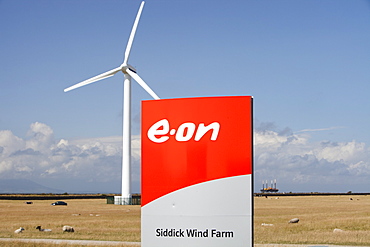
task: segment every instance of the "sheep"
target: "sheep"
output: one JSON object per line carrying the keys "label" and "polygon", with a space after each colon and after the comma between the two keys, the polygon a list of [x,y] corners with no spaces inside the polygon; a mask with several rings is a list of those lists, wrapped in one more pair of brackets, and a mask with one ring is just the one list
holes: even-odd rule
{"label": "sheep", "polygon": [[336,228],[333,230],[333,233],[340,233],[344,232],[344,230]]}
{"label": "sheep", "polygon": [[88,215],[93,216],[100,216],[100,214],[95,214],[97,215],[91,214]]}
{"label": "sheep", "polygon": [[42,229],[41,226],[37,226],[36,229],[40,230],[39,231],[49,232],[53,231],[50,229]]}
{"label": "sheep", "polygon": [[63,233],[66,232],[74,232],[74,228],[70,226],[64,225],[66,226],[63,226],[62,230],[63,228]]}
{"label": "sheep", "polygon": [[299,221],[299,219],[298,218],[294,218],[290,220],[289,223],[298,223]]}
{"label": "sheep", "polygon": [[275,226],[272,224],[262,223],[261,226]]}
{"label": "sheep", "polygon": [[18,233],[16,234],[21,233],[25,230],[23,227],[20,227],[20,228],[14,231],[14,233]]}

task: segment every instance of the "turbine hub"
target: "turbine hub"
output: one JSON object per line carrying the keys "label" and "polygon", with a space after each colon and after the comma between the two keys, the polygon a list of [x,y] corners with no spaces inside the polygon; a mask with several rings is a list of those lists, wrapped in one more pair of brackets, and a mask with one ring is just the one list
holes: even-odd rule
{"label": "turbine hub", "polygon": [[128,69],[133,72],[136,73],[136,69],[132,66],[128,64],[122,64],[120,67],[122,72],[125,74],[127,74],[127,72],[126,72]]}

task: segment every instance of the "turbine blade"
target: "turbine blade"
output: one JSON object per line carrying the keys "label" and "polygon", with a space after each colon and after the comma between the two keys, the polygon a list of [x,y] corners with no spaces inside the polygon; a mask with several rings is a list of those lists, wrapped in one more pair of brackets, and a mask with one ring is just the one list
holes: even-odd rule
{"label": "turbine blade", "polygon": [[144,90],[148,92],[154,99],[158,100],[160,99],[148,85],[140,78],[138,74],[134,72],[129,69],[126,70],[126,71],[140,86],[144,88]]}
{"label": "turbine blade", "polygon": [[74,85],[65,89],[64,88],[64,92],[67,92],[74,89],[84,86],[97,81],[107,78],[112,76],[121,70],[121,68],[119,67],[116,68],[111,70],[96,76],[81,82]]}
{"label": "turbine blade", "polygon": [[134,38],[138,24],[141,14],[143,7],[145,2],[143,1],[142,1],[133,26],[129,39],[126,49],[125,54],[124,60],[123,64],[127,65],[131,49]]}

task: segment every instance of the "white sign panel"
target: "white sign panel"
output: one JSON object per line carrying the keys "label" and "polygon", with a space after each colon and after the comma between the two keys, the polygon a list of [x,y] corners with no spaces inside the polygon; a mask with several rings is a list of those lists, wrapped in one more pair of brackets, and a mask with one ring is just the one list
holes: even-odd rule
{"label": "white sign panel", "polygon": [[252,226],[253,222],[252,162],[253,164],[252,101],[251,96],[237,96],[233,97],[215,97],[143,101],[142,119],[142,247],[177,247],[184,246],[195,247],[218,246],[222,247],[243,246],[253,246]]}

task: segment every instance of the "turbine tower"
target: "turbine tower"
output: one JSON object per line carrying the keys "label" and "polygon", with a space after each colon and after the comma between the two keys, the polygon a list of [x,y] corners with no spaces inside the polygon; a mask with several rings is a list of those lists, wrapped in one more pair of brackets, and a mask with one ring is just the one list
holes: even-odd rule
{"label": "turbine tower", "polygon": [[132,29],[126,48],[123,63],[118,67],[81,82],[74,85],[65,89],[64,92],[66,92],[89,84],[112,76],[120,71],[124,73],[124,81],[123,104],[123,138],[122,169],[122,189],[121,191],[123,200],[124,200],[123,204],[129,204],[131,197],[130,187],[131,183],[130,173],[131,153],[131,81],[131,77],[142,87],[155,99],[160,99],[149,86],[139,76],[136,72],[135,68],[128,64],[128,60],[136,31],[143,7],[145,2],[143,0],[139,9],[134,23]]}

